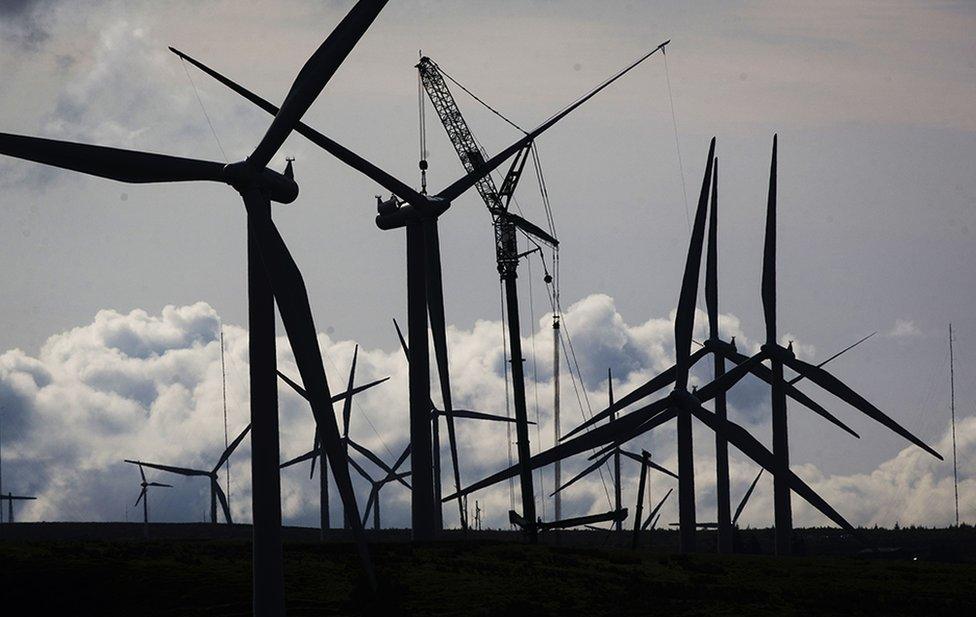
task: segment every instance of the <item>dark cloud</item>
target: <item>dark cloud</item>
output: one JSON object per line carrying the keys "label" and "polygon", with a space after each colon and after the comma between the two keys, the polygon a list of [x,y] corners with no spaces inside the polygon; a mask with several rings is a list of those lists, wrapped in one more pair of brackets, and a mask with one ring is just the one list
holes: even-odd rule
{"label": "dark cloud", "polygon": [[48,22],[52,8],[56,4],[56,0],[4,0],[0,5],[0,38],[12,42],[24,50],[36,51],[49,37],[47,29]]}

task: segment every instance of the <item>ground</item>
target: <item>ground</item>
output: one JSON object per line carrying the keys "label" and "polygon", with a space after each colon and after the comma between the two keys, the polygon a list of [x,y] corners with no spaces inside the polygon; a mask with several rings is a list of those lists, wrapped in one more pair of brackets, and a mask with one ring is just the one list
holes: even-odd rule
{"label": "ground", "polygon": [[[601,532],[575,532],[529,547],[504,532],[487,532],[462,542],[456,534],[444,542],[419,546],[408,544],[403,532],[385,532],[372,549],[382,590],[374,596],[362,580],[354,548],[337,531],[324,543],[318,541],[318,531],[289,529],[285,546],[286,594],[289,615],[464,615],[468,617],[502,615],[709,615],[967,615],[976,608],[976,531],[968,527],[960,530],[863,530],[862,545],[834,530],[802,530],[798,548],[807,554],[786,559],[760,554],[683,556],[672,553],[674,533],[666,530],[643,538],[640,550],[613,545],[614,539]],[[179,615],[244,615],[250,612],[250,547],[245,526],[223,529],[214,538],[206,525],[153,525],[146,540],[139,525],[16,525],[4,529],[0,543],[0,574],[5,605],[35,608],[26,614]],[[766,551],[771,537],[769,530],[741,531],[740,543],[743,550]]]}

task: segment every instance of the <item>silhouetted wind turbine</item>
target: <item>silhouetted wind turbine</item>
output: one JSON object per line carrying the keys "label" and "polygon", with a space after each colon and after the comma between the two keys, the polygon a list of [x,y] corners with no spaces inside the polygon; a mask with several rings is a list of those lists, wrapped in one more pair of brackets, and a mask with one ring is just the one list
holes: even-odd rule
{"label": "silhouetted wind turbine", "polygon": [[642,530],[650,529],[653,530],[659,517],[659,513],[664,504],[673,492],[673,487],[665,494],[654,508],[649,514],[642,526]]}
{"label": "silhouetted wind turbine", "polygon": [[[451,405],[437,220],[459,196],[574,110],[659,50],[662,44],[538,127],[434,196],[420,193],[339,144],[304,124],[296,123],[295,130],[345,163],[369,177],[392,193],[394,197],[385,203],[378,200],[377,226],[385,230],[406,228],[407,241],[408,335],[414,359],[410,364],[410,404],[413,481],[412,507],[413,533],[417,540],[433,539],[436,530],[437,514],[432,466],[431,421],[428,408],[430,384],[427,332],[429,313],[452,452],[456,490],[460,492],[460,472],[458,467]],[[531,474],[526,466],[530,453],[526,418],[516,417],[524,518],[535,522],[535,510]],[[270,114],[279,113],[274,105],[181,52],[173,51]],[[465,525],[463,503],[458,496],[458,504],[462,525]],[[534,537],[531,524],[527,532]]]}
{"label": "silhouetted wind turbine", "polygon": [[786,483],[789,467],[786,391],[789,384],[784,377],[784,367],[788,367],[797,373],[923,449],[942,461],[941,455],[823,368],[797,359],[792,349],[792,343],[786,348],[777,342],[776,273],[776,244],[777,140],[774,134],[770,170],[761,289],[767,340],[759,353],[748,360],[743,356],[739,356],[739,361],[750,362],[769,359],[773,376],[772,385],[772,425],[775,466],[773,470],[776,537],[775,545],[777,554],[789,554],[791,550],[792,517],[789,488]]}
{"label": "silhouetted wind turbine", "polygon": [[[358,387],[354,387],[355,373],[359,346],[356,345],[349,375],[347,388],[345,392],[332,397],[332,403],[343,401],[343,429],[342,436],[344,440],[348,437],[349,423],[352,401],[354,395],[387,381],[389,377],[373,381]],[[328,485],[328,465],[323,462],[320,472],[320,537],[324,538],[323,531],[330,528],[329,490]],[[309,459],[311,463],[310,470],[310,480],[314,475],[316,458],[320,455],[320,438],[321,430],[316,422],[315,434]],[[309,396],[305,389],[289,378],[279,370],[277,375],[302,397],[309,401]],[[347,514],[344,507],[343,518],[345,528],[349,527]],[[348,456],[348,449],[344,441],[344,456]],[[282,469],[289,465],[281,464]]]}
{"label": "silhouetted wind turbine", "polygon": [[165,465],[155,463],[126,459],[125,462],[140,466],[140,473],[143,466],[185,476],[199,476],[208,477],[210,481],[211,505],[211,524],[217,524],[217,502],[219,501],[227,524],[233,524],[230,508],[225,494],[219,483],[219,472],[233,452],[243,440],[251,429],[250,423],[222,453],[217,462],[211,470],[205,470]]}
{"label": "silhouetted wind turbine", "polygon": [[[718,380],[726,373],[725,361],[730,360],[739,364],[749,359],[737,351],[734,338],[729,342],[722,339],[719,334],[718,287],[718,158],[714,157],[711,184],[711,205],[707,243],[705,293],[709,330],[709,337],[689,359],[692,366],[711,353],[713,360],[713,377]],[[720,553],[730,553],[732,549],[732,529],[730,503],[728,460],[728,441],[721,432],[716,432],[716,483],[718,539],[717,548]],[[668,369],[640,386],[616,403],[612,401],[607,409],[597,414],[566,435],[565,439],[605,418],[613,418],[618,411],[654,393],[675,380],[676,366]],[[803,376],[786,383],[786,394],[855,437],[860,437],[853,430],[794,386]],[[761,364],[752,365],[751,374],[771,384],[774,378],[772,370]],[[719,392],[714,399],[715,414],[723,419],[727,418],[726,392]],[[868,339],[872,334],[860,340],[822,362],[822,366]]]}
{"label": "silhouetted wind turbine", "polygon": [[[655,463],[649,458],[645,461],[641,455],[621,449],[620,444],[614,444],[613,447],[597,453],[590,459],[595,461],[572,478],[558,487],[549,496],[554,496],[584,477],[597,470],[613,456],[614,462],[614,481],[615,511],[622,510],[621,499],[622,490],[621,485],[621,455],[640,463],[644,463],[648,467],[677,479],[677,475],[671,471]],[[611,407],[613,404],[612,373],[608,370],[609,398]],[[622,521],[617,521],[617,531],[622,529]]]}
{"label": "silhouetted wind turbine", "polygon": [[[599,446],[614,443],[624,443],[672,419],[678,418],[679,507],[681,550],[694,551],[695,519],[693,456],[691,445],[691,416],[696,417],[713,431],[725,433],[728,441],[765,469],[772,471],[776,466],[773,454],[739,425],[722,418],[702,407],[702,403],[714,398],[717,393],[729,389],[762,360],[754,357],[735,367],[721,378],[692,393],[688,389],[691,348],[702,249],[714,152],[714,137],[710,147],[683,277],[675,323],[675,343],[676,353],[675,388],[668,396],[555,446],[533,457],[529,467],[535,469]],[[781,470],[790,487],[837,524],[854,534],[856,529],[790,470]],[[507,479],[520,471],[514,465],[466,488],[461,493],[468,494]]]}
{"label": "silhouetted wind turbine", "polygon": [[8,511],[7,523],[14,523],[13,506],[14,501],[36,500],[38,498],[34,496],[24,496],[14,495],[9,492],[5,495],[0,495],[0,505],[4,499],[7,501]]}
{"label": "silhouetted wind turbine", "polygon": [[148,487],[172,487],[172,485],[156,482],[148,482],[142,465],[139,465],[139,470],[141,477],[141,490],[138,498],[133,507],[137,507],[141,501],[143,504],[144,524],[148,524]]}
{"label": "silhouetted wind turbine", "polygon": [[[299,193],[290,162],[282,175],[266,167],[294,128],[385,5],[387,0],[359,0],[299,72],[284,102],[259,144],[247,159],[228,165],[206,161],[0,133],[0,153],[128,183],[207,181],[229,184],[242,196],[248,215],[249,368],[252,421],[255,429],[252,460],[254,553],[253,609],[256,616],[284,614],[284,601],[280,520],[280,490],[275,367],[274,307],[276,302],[300,371],[313,401],[313,409],[325,431],[323,436],[343,501],[355,508],[354,496],[330,402],[330,397],[303,278],[271,218],[270,203],[291,203]],[[372,570],[357,514],[354,534],[369,580],[373,583]]]}
{"label": "silhouetted wind turbine", "polygon": [[380,490],[387,484],[393,482],[400,482],[411,488],[404,479],[411,475],[411,471],[401,472],[397,471],[411,453],[408,445],[392,467],[383,464],[379,466],[385,472],[384,476],[378,479],[374,478],[352,458],[349,459],[351,466],[372,486],[363,515],[363,525],[366,526],[371,510],[373,514],[373,528],[378,531],[381,527],[380,508]]}

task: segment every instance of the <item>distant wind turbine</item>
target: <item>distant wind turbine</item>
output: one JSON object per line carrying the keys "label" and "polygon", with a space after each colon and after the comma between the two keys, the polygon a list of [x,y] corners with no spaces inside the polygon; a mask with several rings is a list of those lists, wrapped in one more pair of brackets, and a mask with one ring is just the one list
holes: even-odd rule
{"label": "distant wind turbine", "polygon": [[149,487],[172,487],[172,485],[156,482],[148,482],[142,465],[138,466],[141,477],[141,490],[138,498],[132,507],[137,507],[141,501],[143,505],[144,524],[148,525],[148,491]]}
{"label": "distant wind turbine", "polygon": [[9,492],[5,495],[0,495],[0,504],[3,500],[7,500],[8,512],[7,523],[14,523],[13,502],[18,501],[35,500],[38,498],[34,496],[22,496],[14,495]]}
{"label": "distant wind turbine", "polygon": [[142,466],[184,476],[200,476],[209,478],[211,499],[210,517],[212,524],[217,524],[217,503],[219,499],[227,525],[233,523],[231,512],[226,496],[219,482],[219,472],[230,456],[242,441],[251,429],[250,423],[222,453],[214,467],[209,470],[203,470],[165,465],[155,463],[126,459],[125,462],[132,464],[139,465],[141,472]]}

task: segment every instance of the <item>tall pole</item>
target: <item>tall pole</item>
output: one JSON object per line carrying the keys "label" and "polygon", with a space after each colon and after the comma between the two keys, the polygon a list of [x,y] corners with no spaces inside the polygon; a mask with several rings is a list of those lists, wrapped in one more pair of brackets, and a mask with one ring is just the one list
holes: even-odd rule
{"label": "tall pole", "polygon": [[[554,446],[559,444],[561,439],[560,416],[560,356],[559,352],[560,340],[560,323],[558,313],[554,311],[553,316],[553,359],[554,409],[553,413],[554,433]],[[554,497],[554,520],[562,520],[561,511],[561,492],[557,491]],[[557,488],[561,486],[561,461],[557,460],[554,465],[554,482],[553,486]]]}
{"label": "tall pole", "polygon": [[[265,275],[255,231],[250,229],[248,236],[249,361],[251,434],[252,454],[251,458],[253,529],[253,612],[256,617],[279,617],[285,614],[283,572],[283,557],[281,536],[280,465],[275,336],[275,305],[270,283]],[[263,207],[252,205],[248,213],[249,228],[253,224],[252,217],[271,217],[270,203]]]}
{"label": "tall pole", "polygon": [[148,526],[148,489],[143,489],[147,491],[143,497],[144,513],[144,524]]}
{"label": "tall pole", "polygon": [[957,528],[960,524],[959,509],[958,478],[956,447],[956,434],[955,415],[954,392],[954,366],[952,326],[950,322],[949,327],[950,374],[950,397],[951,425],[953,452],[954,495],[955,497],[955,522]]}
{"label": "tall pole", "polygon": [[409,365],[409,396],[412,484],[412,500],[411,507],[413,540],[418,541],[432,541],[435,537],[435,521],[436,511],[440,506],[434,500],[430,395],[430,375],[424,237],[423,223],[418,220],[409,222],[406,226],[407,246],[408,327]]}
{"label": "tall pole", "polygon": [[434,411],[431,415],[431,452],[433,476],[433,484],[435,508],[433,513],[434,517],[434,526],[435,530],[439,531],[443,529],[443,517],[441,475],[441,464],[439,430],[440,413]]}
{"label": "tall pole", "polygon": [[[222,371],[222,399],[225,443],[225,451],[228,446],[228,426],[227,407],[226,384],[225,356],[224,351],[224,336],[221,324],[220,329],[221,373]],[[226,465],[226,497],[229,503],[231,497],[230,478],[230,463],[229,456]]]}
{"label": "tall pole", "polygon": [[[615,510],[619,512],[622,508],[621,462],[620,446],[619,445],[614,448],[613,462],[614,468],[614,493],[615,497],[614,502],[615,506]],[[608,400],[611,407],[614,403],[614,399],[612,381],[612,371],[608,367]],[[618,519],[615,523],[616,530],[619,532],[623,530],[623,521]],[[610,417],[610,423],[616,419],[616,412],[613,412]]]}
{"label": "tall pole", "polygon": [[218,481],[216,474],[214,474],[210,479],[211,498],[210,501],[210,512],[211,524],[216,526],[218,522],[217,517],[217,508],[216,485]]}
{"label": "tall pole", "polygon": [[[0,495],[2,495],[2,423],[3,409],[4,408],[0,407]],[[0,524],[4,523],[3,522],[3,518],[2,507],[0,507]]]}
{"label": "tall pole", "polygon": [[519,310],[516,283],[518,276],[513,268],[504,274],[505,290],[511,354],[513,393],[517,441],[516,446],[518,458],[523,517],[528,523],[526,530],[529,541],[534,544],[537,540],[536,517],[532,471],[528,463],[531,458],[525,392],[522,351],[521,347]]}

